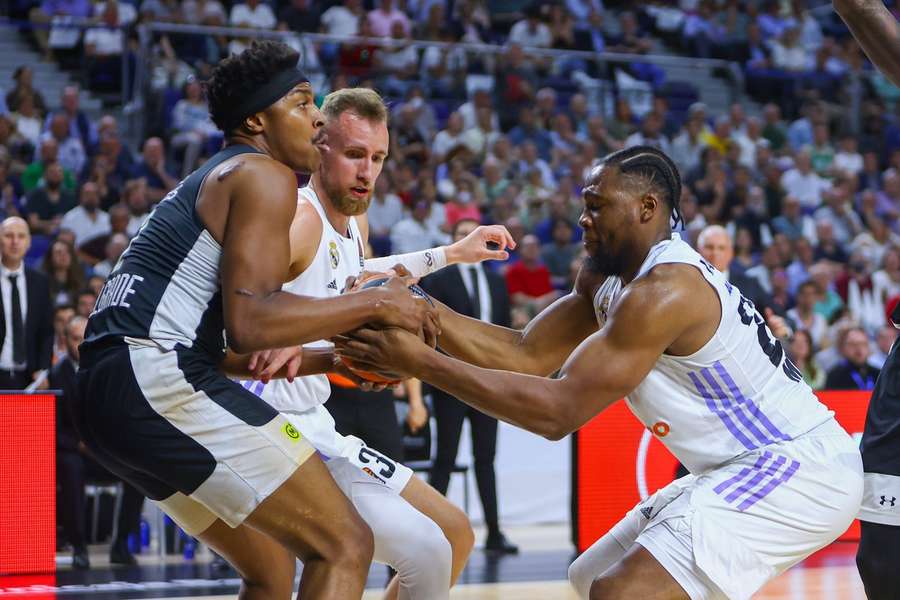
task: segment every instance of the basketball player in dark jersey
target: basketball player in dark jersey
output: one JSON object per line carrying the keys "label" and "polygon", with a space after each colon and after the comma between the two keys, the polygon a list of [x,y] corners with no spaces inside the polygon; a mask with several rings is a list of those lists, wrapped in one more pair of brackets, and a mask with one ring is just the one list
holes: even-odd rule
{"label": "basketball player in dark jersey", "polygon": [[324,339],[371,321],[417,331],[430,316],[427,303],[408,294],[406,278],[394,278],[387,286],[329,299],[308,298],[282,292],[282,284],[297,275],[289,272],[289,228],[297,203],[296,172],[311,172],[319,166],[323,122],[307,78],[297,68],[298,54],[282,43],[261,42],[217,65],[206,88],[212,118],[226,136],[226,146],[180,183],[159,204],[114,268],[92,313],[81,350],[79,427],[91,451],[106,467],[138,487],[192,535],[197,536],[233,564],[242,577],[241,599],[288,598],[292,595],[295,557],[305,562],[299,593],[305,598],[342,600],[361,597],[373,551],[372,534],[302,435],[275,409],[225,376],[221,365],[226,349],[246,353]]}
{"label": "basketball player in dark jersey", "polygon": [[[895,342],[883,367],[870,401],[861,447],[865,477],[865,489],[859,517],[861,521],[861,538],[857,556],[857,564],[869,600],[895,600],[900,597],[900,518],[900,359]],[[900,85],[900,25],[881,0],[834,0],[834,7],[872,62],[896,85]],[[900,307],[894,309],[891,319],[895,326],[900,325]]]}
{"label": "basketball player in dark jersey", "polygon": [[[894,600],[900,597],[900,574],[897,569],[900,559],[900,366],[899,345],[895,342],[886,360],[871,396],[861,446],[864,470],[865,488],[859,517],[861,521],[861,537],[857,557],[857,564],[869,600]],[[900,304],[892,311],[891,320],[895,326],[900,325]]]}

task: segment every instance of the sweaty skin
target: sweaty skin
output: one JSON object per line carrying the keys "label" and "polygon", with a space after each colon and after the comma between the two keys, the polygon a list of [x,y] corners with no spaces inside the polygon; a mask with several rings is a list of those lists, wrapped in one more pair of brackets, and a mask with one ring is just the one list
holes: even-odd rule
{"label": "sweaty skin", "polygon": [[836,11],[846,24],[871,61],[895,85],[900,86],[900,25],[881,0],[834,0],[833,4]]}

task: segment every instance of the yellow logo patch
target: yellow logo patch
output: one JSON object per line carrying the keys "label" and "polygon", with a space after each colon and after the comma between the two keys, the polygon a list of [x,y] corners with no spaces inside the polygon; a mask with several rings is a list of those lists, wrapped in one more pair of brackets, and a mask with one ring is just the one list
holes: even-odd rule
{"label": "yellow logo patch", "polygon": [[300,440],[302,436],[298,430],[291,424],[291,423],[287,422],[283,425],[282,430],[287,437],[295,443]]}

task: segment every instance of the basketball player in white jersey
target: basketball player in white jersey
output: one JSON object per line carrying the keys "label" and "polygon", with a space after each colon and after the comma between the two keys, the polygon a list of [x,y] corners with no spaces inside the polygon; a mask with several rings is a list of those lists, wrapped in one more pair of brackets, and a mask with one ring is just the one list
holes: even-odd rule
{"label": "basketball player in white jersey", "polygon": [[[395,371],[430,382],[482,411],[554,440],[564,437],[623,396],[635,415],[691,472],[645,500],[570,566],[570,580],[583,599],[747,599],[769,580],[839,536],[850,525],[859,508],[862,491],[862,470],[858,446],[813,394],[749,300],[671,230],[670,216],[677,218],[681,184],[675,164],[659,150],[640,145],[610,155],[591,172],[583,192],[584,207],[580,220],[589,257],[572,293],[550,306],[520,333],[459,316],[440,306],[442,355],[400,331],[363,329],[338,339],[338,353],[369,367]],[[558,378],[547,377],[561,368]]]}
{"label": "basketball player in white jersey", "polygon": [[[357,437],[338,434],[334,420],[324,405],[331,390],[325,374],[265,382],[266,376],[292,357],[290,350],[261,373],[261,380],[245,381],[245,386],[284,414],[323,457],[334,478],[375,533],[375,560],[392,566],[399,574],[384,593],[387,599],[446,600],[451,585],[464,567],[474,540],[466,515],[403,465],[369,447]],[[329,142],[320,167],[307,186],[299,190],[297,211],[291,228],[292,280],[283,286],[284,291],[306,296],[330,297],[342,294],[346,280],[358,277],[364,271],[386,271],[398,263],[419,277],[449,264],[507,257],[503,247],[514,245],[504,227],[481,227],[456,245],[366,261],[364,254],[368,233],[366,210],[389,148],[386,107],[377,92],[360,87],[336,91],[325,98],[322,108]],[[331,354],[332,343],[322,341],[304,346],[304,372],[310,372],[309,360],[320,361]],[[335,368],[328,359],[322,361],[323,372]],[[489,250],[487,242],[497,242],[501,249]]]}

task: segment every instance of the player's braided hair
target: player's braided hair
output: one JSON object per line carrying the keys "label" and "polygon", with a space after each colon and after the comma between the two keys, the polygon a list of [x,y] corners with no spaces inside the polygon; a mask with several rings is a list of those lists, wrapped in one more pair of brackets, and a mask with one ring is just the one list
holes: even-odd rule
{"label": "player's braided hair", "polygon": [[233,129],[233,109],[245,98],[272,79],[275,74],[297,65],[300,55],[289,46],[281,42],[269,40],[255,41],[242,54],[229,56],[214,67],[210,77],[204,87],[208,102],[211,119],[226,135],[232,132],[227,129]]}
{"label": "player's braided hair", "polygon": [[616,152],[608,156],[604,161],[604,165],[616,167],[622,175],[639,178],[645,183],[653,187],[664,199],[670,207],[674,226],[683,221],[680,204],[682,185],[680,174],[674,162],[663,152],[655,147],[647,146],[634,146]]}

